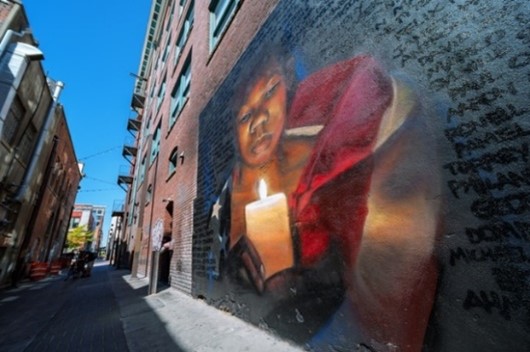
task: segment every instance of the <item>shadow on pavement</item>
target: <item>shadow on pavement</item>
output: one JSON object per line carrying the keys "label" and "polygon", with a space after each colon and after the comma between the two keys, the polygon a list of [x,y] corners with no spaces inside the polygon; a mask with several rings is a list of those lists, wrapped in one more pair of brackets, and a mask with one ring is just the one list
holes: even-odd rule
{"label": "shadow on pavement", "polygon": [[0,350],[12,352],[24,351],[31,343],[39,332],[45,327],[60,308],[66,298],[66,294],[60,288],[63,280],[59,277],[48,277],[43,280],[36,282],[24,281],[20,282],[16,288],[8,288],[0,290]]}
{"label": "shadow on pavement", "polygon": [[147,300],[148,288],[148,283],[146,279],[141,279],[131,278],[129,270],[118,270],[109,266],[108,272],[112,288],[116,297],[120,309],[120,313],[124,331],[130,351],[187,351],[178,345],[172,337],[170,331],[167,327],[170,323],[169,321],[163,321],[156,312],[157,309],[163,309],[165,304],[162,300]]}
{"label": "shadow on pavement", "polygon": [[0,289],[0,352],[60,351],[187,351],[175,342],[167,328],[169,322],[156,314],[156,309],[164,309],[164,304],[171,302],[154,299],[147,299],[147,280],[139,279],[131,279],[128,271],[115,269],[106,262],[96,262],[91,277],[65,280],[67,274],[63,271],[60,275],[47,277],[42,280],[34,282],[26,280],[19,283],[18,288]]}

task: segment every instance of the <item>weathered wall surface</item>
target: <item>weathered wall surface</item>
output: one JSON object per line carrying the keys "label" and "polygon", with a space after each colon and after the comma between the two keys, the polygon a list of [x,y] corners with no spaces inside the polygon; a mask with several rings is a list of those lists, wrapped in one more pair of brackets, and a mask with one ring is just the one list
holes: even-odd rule
{"label": "weathered wall surface", "polygon": [[[529,182],[528,154],[530,75],[530,3],[522,1],[281,1],[199,118],[198,198],[194,211],[193,294],[204,296],[212,304],[316,350],[356,350],[391,351],[404,350],[463,351],[526,350],[530,349]],[[259,199],[257,187],[262,178],[269,187],[264,199]]]}
{"label": "weathered wall surface", "polygon": [[[171,48],[168,57],[174,58],[177,49],[174,44],[182,31],[187,13],[193,9],[194,23],[176,65],[169,59],[164,65],[162,61],[152,73],[152,77],[156,77],[155,92],[165,77],[168,89],[166,95],[159,108],[154,103],[149,111],[144,111],[144,119],[152,118],[151,128],[161,124],[162,135],[157,168],[151,167],[146,170],[146,179],[150,180],[141,185],[137,194],[141,195],[141,189],[151,183],[154,187],[152,204],[145,207],[142,230],[145,238],[158,219],[164,219],[164,230],[172,229],[172,259],[170,268],[171,286],[190,294],[192,290],[192,279],[193,225],[201,220],[195,220],[193,206],[196,196],[198,133],[198,116],[229,72],[236,61],[265,19],[263,15],[270,12],[277,0],[271,1],[246,1],[241,4],[238,15],[224,34],[216,50],[211,53],[208,40],[210,15],[209,2],[199,1],[184,1],[185,7],[179,15],[179,2],[173,2],[168,7],[165,16],[167,22],[171,18],[172,23],[161,35],[160,43],[167,43],[170,35]],[[172,106],[171,91],[179,79],[187,58],[191,61],[191,81],[189,99],[177,117],[174,124],[170,126]],[[147,264],[151,261],[146,258],[152,253],[148,249],[150,238],[143,243],[143,253],[140,259],[140,274],[148,273]],[[179,162],[174,174],[169,174],[169,157],[176,147],[179,154]],[[172,214],[167,213],[170,199],[174,210]],[[166,47],[162,45],[158,48],[160,57]],[[236,30],[243,26],[245,30]]]}

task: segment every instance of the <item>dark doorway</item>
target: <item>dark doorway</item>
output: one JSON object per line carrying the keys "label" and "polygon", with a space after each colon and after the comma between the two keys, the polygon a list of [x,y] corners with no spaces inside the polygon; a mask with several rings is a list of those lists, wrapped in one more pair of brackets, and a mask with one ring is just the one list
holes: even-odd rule
{"label": "dark doorway", "polygon": [[166,208],[165,216],[164,221],[164,232],[162,242],[162,248],[159,259],[159,271],[158,280],[160,284],[166,285],[170,285],[170,266],[171,260],[173,253],[172,232],[173,222],[173,201],[168,201]]}

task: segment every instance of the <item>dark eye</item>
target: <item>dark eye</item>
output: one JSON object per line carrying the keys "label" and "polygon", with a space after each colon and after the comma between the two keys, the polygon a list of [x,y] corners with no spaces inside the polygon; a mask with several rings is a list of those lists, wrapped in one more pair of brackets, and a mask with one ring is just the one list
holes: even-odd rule
{"label": "dark eye", "polygon": [[266,99],[268,99],[273,96],[277,89],[279,85],[280,81],[279,80],[275,82],[268,88],[269,89],[265,92],[264,97]]}
{"label": "dark eye", "polygon": [[251,112],[248,112],[244,113],[241,117],[240,115],[239,122],[241,124],[243,124],[249,121],[252,115]]}

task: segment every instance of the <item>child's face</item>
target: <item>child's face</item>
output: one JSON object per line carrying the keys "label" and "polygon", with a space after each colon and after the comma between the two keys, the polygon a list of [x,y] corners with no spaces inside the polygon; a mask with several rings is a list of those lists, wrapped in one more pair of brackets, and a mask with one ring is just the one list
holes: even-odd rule
{"label": "child's face", "polygon": [[262,165],[270,160],[274,156],[281,136],[283,131],[286,115],[286,98],[287,92],[284,78],[281,74],[272,72],[265,74],[257,80],[256,80],[238,113],[236,117],[236,128],[239,145],[239,149],[241,157],[244,163],[253,167]]}

